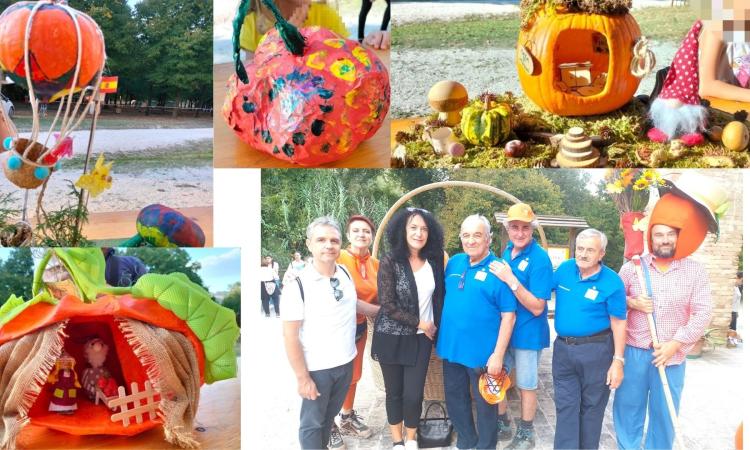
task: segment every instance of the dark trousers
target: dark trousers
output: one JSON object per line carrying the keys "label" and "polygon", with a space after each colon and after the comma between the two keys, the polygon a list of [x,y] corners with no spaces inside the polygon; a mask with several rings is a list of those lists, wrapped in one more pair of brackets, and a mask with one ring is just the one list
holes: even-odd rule
{"label": "dark trousers", "polygon": [[[364,38],[364,32],[366,20],[368,14],[371,8],[373,0],[362,0],[360,12],[359,16],[358,29],[358,40],[361,42]],[[386,10],[385,10],[381,26],[381,30],[383,31],[387,30],[390,19],[390,0],[386,0],[387,4]]]}
{"label": "dark trousers", "polygon": [[267,317],[270,313],[269,306],[269,301],[271,297],[267,292],[265,288],[264,282],[261,282],[260,288],[261,290],[261,295],[262,309]]}
{"label": "dark trousers", "polygon": [[[495,449],[497,442],[497,406],[488,404],[480,395],[478,389],[478,374],[475,369],[458,364],[443,360],[444,388],[448,415],[451,419],[458,434],[456,446],[460,449],[476,448],[481,449]],[[477,427],[475,427],[472,411],[472,395],[475,400],[476,405]]]}
{"label": "dark trousers", "polygon": [[327,448],[334,419],[343,404],[351,381],[353,365],[351,361],[349,363],[333,368],[309,372],[311,377],[315,383],[320,396],[314,400],[303,399],[300,414],[299,442],[302,449],[316,449]]}
{"label": "dark trousers", "polygon": [[731,315],[731,319],[729,327],[730,330],[736,331],[737,328],[736,327],[738,315],[738,312],[732,312]]}
{"label": "dark trousers", "polygon": [[554,388],[554,396],[557,416],[554,443],[554,449],[598,449],[603,419],[611,389],[606,384],[607,372],[611,365],[614,353],[613,337],[610,333],[605,341],[573,345],[567,344],[558,338],[554,343],[552,368]]}
{"label": "dark trousers", "polygon": [[418,344],[416,362],[414,366],[409,366],[397,364],[381,364],[386,393],[386,408],[388,423],[392,425],[398,425],[403,421],[406,428],[417,428],[422,411],[422,406],[425,381],[433,342],[423,334],[417,334]]}

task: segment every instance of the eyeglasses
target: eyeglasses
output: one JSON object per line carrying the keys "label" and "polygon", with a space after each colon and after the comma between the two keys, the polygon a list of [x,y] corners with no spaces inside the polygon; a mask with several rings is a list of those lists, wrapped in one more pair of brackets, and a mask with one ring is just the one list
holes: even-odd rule
{"label": "eyeglasses", "polygon": [[463,290],[465,282],[465,278],[467,273],[468,267],[462,274],[459,280],[458,287],[459,290]]}
{"label": "eyeglasses", "polygon": [[339,290],[340,280],[337,278],[331,278],[330,281],[331,286],[333,289],[334,299],[335,297],[336,301],[340,301],[343,297],[344,293],[340,288]]}
{"label": "eyeglasses", "polygon": [[429,211],[426,210],[421,208],[412,207],[408,207],[405,209],[409,212],[413,212],[418,211],[424,213],[429,214]]}

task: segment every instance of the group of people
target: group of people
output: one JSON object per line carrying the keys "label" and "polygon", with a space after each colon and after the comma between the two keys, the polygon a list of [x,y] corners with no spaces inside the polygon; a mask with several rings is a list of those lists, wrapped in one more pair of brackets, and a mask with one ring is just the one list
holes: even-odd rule
{"label": "group of people", "polygon": [[[463,252],[447,258],[442,227],[430,212],[419,208],[403,208],[389,221],[386,231],[389,251],[378,261],[369,254],[375,226],[366,216],[351,216],[344,230],[350,246],[342,250],[342,231],[331,217],[319,217],[307,226],[307,246],[313,259],[283,291],[283,326],[286,351],[302,398],[299,434],[301,448],[344,448],[342,433],[367,438],[372,432],[353,408],[367,336],[366,316],[375,319],[370,355],[381,366],[385,388],[385,406],[394,449],[416,449],[426,375],[433,346],[442,363],[447,412],[455,428],[458,448],[496,448],[498,441],[511,441],[505,449],[534,448],[540,353],[550,346],[549,301],[555,291],[554,340],[552,364],[556,413],[555,448],[597,448],[610,391],[616,389],[613,414],[619,448],[640,448],[648,415],[645,448],[671,448],[675,436],[658,371],[665,367],[671,396],[677,409],[684,383],[686,353],[701,336],[710,319],[712,306],[707,273],[700,263],[688,258],[705,237],[697,240],[693,222],[707,220],[697,204],[674,194],[666,194],[656,203],[647,232],[647,250],[639,266],[627,261],[618,273],[603,264],[608,238],[595,228],[577,234],[574,256],[554,269],[549,257],[532,235],[538,223],[530,205],[519,203],[510,207],[503,223],[510,241],[499,257],[490,249],[493,235],[489,220],[479,214],[464,218],[459,233]],[[498,378],[514,369],[521,400],[521,416],[514,434],[506,400],[492,405],[479,394],[479,378],[486,374]],[[647,317],[654,316],[658,341],[651,338]],[[639,270],[648,276],[650,289],[647,293],[639,282]]]}

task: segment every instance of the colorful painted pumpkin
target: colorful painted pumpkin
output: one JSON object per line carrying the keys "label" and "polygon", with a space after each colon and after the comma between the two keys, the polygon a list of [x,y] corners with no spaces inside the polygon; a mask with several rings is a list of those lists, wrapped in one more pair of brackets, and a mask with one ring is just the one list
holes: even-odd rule
{"label": "colorful painted pumpkin", "polygon": [[143,208],[138,214],[136,225],[139,236],[150,245],[158,247],[203,247],[205,243],[205,235],[200,226],[194,221],[178,211],[160,204],[153,204]]}
{"label": "colorful painted pumpkin", "polygon": [[374,135],[386,117],[390,102],[389,76],[385,67],[374,53],[353,40],[343,39],[331,31],[317,27],[299,29],[306,40],[302,56],[291,54],[277,30],[270,31],[257,49],[252,62],[245,65],[249,81],[243,82],[236,74],[229,79],[229,89],[223,110],[226,121],[239,137],[254,149],[265,152],[277,158],[305,166],[315,166],[340,159],[352,153],[360,143]]}
{"label": "colorful painted pumpkin", "polygon": [[[634,45],[642,34],[635,19],[629,13],[614,15],[571,13],[549,6],[538,9],[528,28],[520,30],[517,47],[516,66],[523,91],[536,104],[544,110],[563,116],[574,116],[600,114],[615,110],[630,102],[641,80],[630,73]],[[566,86],[560,64],[590,63],[589,67],[583,70],[589,72],[589,80],[592,84],[598,78],[602,84],[590,95],[578,95],[572,91],[567,92],[561,87]]]}
{"label": "colorful painted pumpkin", "polygon": [[511,109],[506,103],[496,103],[493,95],[489,94],[482,94],[479,99],[473,102],[462,111],[461,126],[461,130],[463,134],[469,142],[475,145],[490,146],[494,146],[507,139],[511,131]]}
{"label": "colorful painted pumpkin", "polygon": [[[31,27],[28,47],[32,82],[34,86],[28,86],[42,102],[51,102],[66,94],[71,87],[77,91],[96,82],[97,75],[103,66],[105,57],[105,47],[102,33],[96,22],[87,15],[68,6],[66,2],[55,0],[43,2],[28,1],[15,3],[7,8],[0,16],[0,67],[17,83],[26,86],[26,71],[24,57],[25,34],[28,20],[38,3],[42,3],[31,18]],[[76,20],[79,26],[82,49],[80,70],[77,83],[72,85],[77,63],[79,40],[75,24]]]}
{"label": "colorful painted pumpkin", "polygon": [[[236,376],[236,357],[233,346],[240,333],[234,313],[214,302],[206,291],[188,280],[184,274],[146,274],[131,288],[112,288],[104,280],[105,261],[99,248],[50,249],[37,268],[32,289],[36,296],[28,301],[12,296],[0,309],[0,348],[17,345],[40,334],[44,335],[44,348],[49,350],[52,361],[64,351],[76,359],[77,372],[87,367],[83,352],[84,342],[93,335],[102,339],[111,350],[105,364],[119,385],[145,385],[147,381],[154,387],[165,386],[163,379],[176,369],[168,360],[186,351],[188,363],[176,370],[188,372],[179,378],[188,384],[186,392],[195,392],[204,382],[211,383]],[[9,387],[23,393],[24,400],[18,407],[19,417],[29,416],[30,423],[77,435],[95,434],[134,435],[163,424],[166,428],[171,420],[167,413],[164,418],[132,419],[129,425],[115,421],[108,407],[79,398],[75,415],[61,415],[48,412],[47,407],[51,394],[45,382],[53,364],[32,363],[30,357],[17,371],[36,369],[34,376]],[[53,254],[73,278],[69,284],[42,282],[42,276]],[[164,338],[160,343],[138,339],[140,329],[151,330]],[[168,407],[166,403],[184,401],[179,398],[172,398],[170,392],[158,392],[160,408]],[[7,377],[8,362],[7,358],[0,361],[0,373]],[[3,435],[4,430],[0,430],[0,443],[7,444],[14,436]],[[161,344],[170,346],[170,350],[156,357]]]}

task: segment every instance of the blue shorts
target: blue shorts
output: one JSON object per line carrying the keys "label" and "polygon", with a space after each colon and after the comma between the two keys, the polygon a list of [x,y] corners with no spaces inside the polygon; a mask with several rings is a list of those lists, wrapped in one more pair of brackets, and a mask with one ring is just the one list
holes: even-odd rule
{"label": "blue shorts", "polygon": [[541,350],[530,350],[524,349],[508,348],[505,353],[504,364],[507,368],[509,372],[514,368],[516,369],[516,385],[523,390],[536,390],[538,385],[538,366],[541,353]]}

